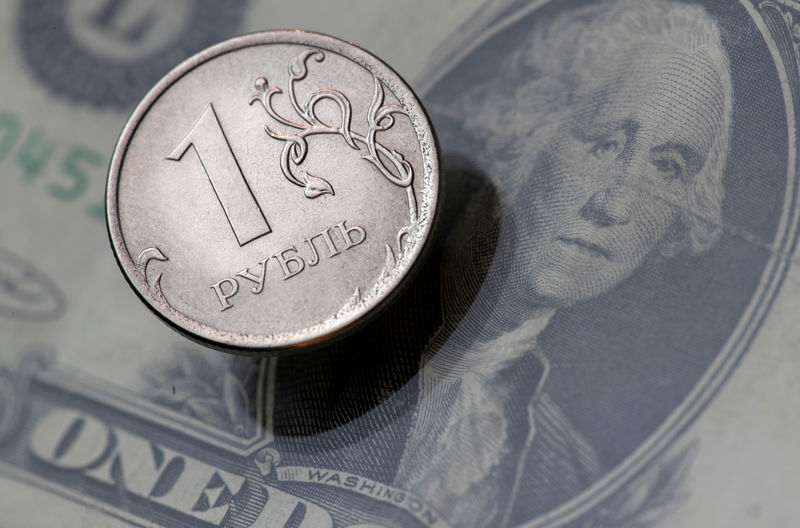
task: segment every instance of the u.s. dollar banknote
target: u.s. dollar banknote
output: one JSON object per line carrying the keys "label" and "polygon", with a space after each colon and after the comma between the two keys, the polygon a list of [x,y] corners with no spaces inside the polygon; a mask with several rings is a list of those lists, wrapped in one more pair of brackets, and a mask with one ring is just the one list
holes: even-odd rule
{"label": "u.s. dollar banknote", "polygon": [[[5,175],[0,240],[0,333],[3,343],[0,395],[0,511],[4,526],[407,526],[546,527],[792,526],[800,516],[793,493],[799,483],[798,359],[793,356],[800,289],[794,254],[798,227],[797,106],[800,101],[800,3],[788,0],[689,1],[650,0],[406,3],[349,3],[152,2],[66,1],[12,3],[3,11],[0,160]],[[436,245],[409,289],[367,328],[326,348],[286,359],[234,357],[191,344],[162,326],[130,293],[110,254],[101,219],[105,165],[127,113],[153,82],[186,55],[234,33],[280,26],[303,26],[355,40],[400,69],[421,94],[442,142],[446,192]],[[246,98],[253,76],[241,80]]]}

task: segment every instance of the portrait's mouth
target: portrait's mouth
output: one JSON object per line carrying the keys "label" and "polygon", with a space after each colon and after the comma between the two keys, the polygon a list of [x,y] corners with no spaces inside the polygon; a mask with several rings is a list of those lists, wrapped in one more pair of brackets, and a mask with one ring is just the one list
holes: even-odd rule
{"label": "portrait's mouth", "polygon": [[558,241],[567,245],[577,248],[579,251],[595,258],[605,258],[606,260],[613,261],[612,257],[610,253],[606,248],[579,238],[563,237],[557,237]]}

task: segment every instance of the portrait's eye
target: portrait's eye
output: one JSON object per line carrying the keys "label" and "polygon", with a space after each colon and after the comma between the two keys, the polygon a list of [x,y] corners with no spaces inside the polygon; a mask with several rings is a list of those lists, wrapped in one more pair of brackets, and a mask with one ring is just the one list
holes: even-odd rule
{"label": "portrait's eye", "polygon": [[598,142],[592,147],[591,152],[593,155],[599,159],[605,159],[616,158],[619,154],[622,148],[621,144],[617,140],[611,139],[605,139]]}
{"label": "portrait's eye", "polygon": [[684,171],[681,163],[677,160],[670,157],[655,158],[652,162],[658,172],[661,173],[662,177],[668,180],[671,180],[682,177]]}

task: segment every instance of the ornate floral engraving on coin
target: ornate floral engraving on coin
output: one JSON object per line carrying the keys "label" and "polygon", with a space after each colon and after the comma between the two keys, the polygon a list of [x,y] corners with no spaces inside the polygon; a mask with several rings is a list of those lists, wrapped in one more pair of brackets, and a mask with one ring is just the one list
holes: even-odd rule
{"label": "ornate floral engraving on coin", "polygon": [[110,169],[107,196],[110,237],[121,268],[134,289],[159,314],[184,332],[213,344],[242,350],[281,349],[322,341],[352,327],[392,297],[422,253],[434,219],[439,186],[438,151],[430,123],[415,95],[399,76],[372,55],[350,44],[313,33],[280,31],[248,35],[219,44],[189,59],[166,76],[139,105],[120,136]]}

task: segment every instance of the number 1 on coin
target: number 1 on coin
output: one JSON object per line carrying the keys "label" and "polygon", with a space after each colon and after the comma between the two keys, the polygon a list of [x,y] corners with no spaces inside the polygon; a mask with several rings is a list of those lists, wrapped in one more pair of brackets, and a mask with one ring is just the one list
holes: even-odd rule
{"label": "number 1 on coin", "polygon": [[247,183],[220,124],[212,104],[208,103],[188,133],[166,158],[170,160],[180,161],[189,147],[193,146],[238,242],[242,246],[272,231],[263,213]]}

